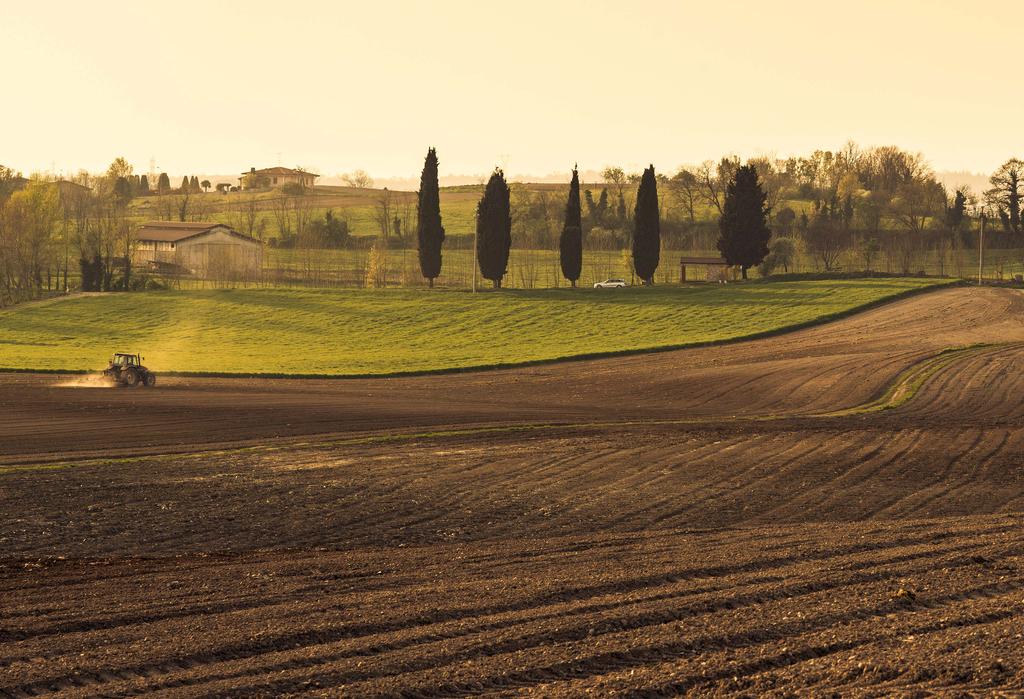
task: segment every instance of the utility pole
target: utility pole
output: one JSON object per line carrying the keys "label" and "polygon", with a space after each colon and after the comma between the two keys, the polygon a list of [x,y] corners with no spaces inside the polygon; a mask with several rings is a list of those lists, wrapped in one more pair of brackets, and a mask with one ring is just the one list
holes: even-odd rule
{"label": "utility pole", "polygon": [[986,214],[984,209],[982,209],[981,216],[979,243],[979,255],[978,278],[978,285],[981,286],[982,284],[983,258],[984,254],[984,237],[986,222]]}

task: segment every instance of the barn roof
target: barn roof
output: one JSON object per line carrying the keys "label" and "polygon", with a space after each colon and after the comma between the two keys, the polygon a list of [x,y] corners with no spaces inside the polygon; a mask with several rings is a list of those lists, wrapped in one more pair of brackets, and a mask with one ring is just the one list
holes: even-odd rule
{"label": "barn roof", "polygon": [[91,191],[91,188],[76,182],[64,179],[59,179],[54,182],[54,184],[61,188],[76,189],[83,191]]}
{"label": "barn roof", "polygon": [[189,222],[156,221],[143,224],[137,231],[137,239],[141,241],[176,242],[206,234],[216,229],[222,229],[228,234],[246,241],[258,244],[257,240],[236,231],[224,224],[213,222]]}

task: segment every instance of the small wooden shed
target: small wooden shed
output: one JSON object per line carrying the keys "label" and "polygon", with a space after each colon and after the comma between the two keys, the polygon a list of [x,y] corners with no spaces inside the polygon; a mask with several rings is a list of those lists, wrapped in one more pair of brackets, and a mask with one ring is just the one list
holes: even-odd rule
{"label": "small wooden shed", "polygon": [[[682,283],[688,280],[687,267],[703,267],[704,271],[704,280],[723,283],[728,281],[729,266],[726,260],[720,257],[682,256],[680,259],[680,279]],[[696,281],[700,279],[697,275],[693,275],[692,281]]]}

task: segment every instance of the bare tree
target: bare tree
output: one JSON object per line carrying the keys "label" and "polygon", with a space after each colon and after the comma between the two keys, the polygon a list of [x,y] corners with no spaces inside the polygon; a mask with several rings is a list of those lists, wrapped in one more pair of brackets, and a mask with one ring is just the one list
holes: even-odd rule
{"label": "bare tree", "polygon": [[374,184],[373,180],[365,170],[359,169],[352,172],[342,175],[342,179],[347,185],[355,188],[364,189],[372,188]]}
{"label": "bare tree", "polygon": [[160,194],[155,201],[155,208],[160,220],[169,221],[175,220],[178,216],[178,209],[176,197],[166,194]]}
{"label": "bare tree", "polygon": [[945,201],[945,193],[941,185],[933,179],[922,181],[916,181],[901,185],[891,203],[891,211],[895,218],[910,234],[919,235],[924,231],[930,220],[937,215],[944,209]]}
{"label": "bare tree", "polygon": [[669,188],[686,213],[691,224],[695,222],[696,206],[700,198],[700,183],[696,174],[690,169],[683,167],[668,181]]}
{"label": "bare tree", "polygon": [[137,247],[137,239],[135,226],[131,224],[127,211],[124,207],[116,207],[119,209],[115,213],[116,219],[114,223],[115,227],[113,231],[118,248],[118,253],[122,256],[123,272],[123,288],[128,291],[131,287],[132,269],[133,260]]}
{"label": "bare tree", "polygon": [[256,237],[262,241],[262,230],[257,228],[257,222],[259,219],[259,208],[258,199],[255,194],[250,194],[246,196],[238,196],[236,202],[236,209],[234,219],[236,229],[251,237]]}
{"label": "bare tree", "polygon": [[706,161],[698,167],[696,174],[700,187],[701,194],[707,203],[715,208],[721,216],[723,210],[725,189],[740,164],[739,158],[735,156],[723,157],[716,165],[713,161]]}
{"label": "bare tree", "polygon": [[188,213],[190,221],[207,221],[212,210],[212,205],[208,198],[201,197],[192,197]]}
{"label": "bare tree", "polygon": [[190,211],[191,192],[188,187],[182,187],[177,195],[173,197],[174,203],[174,207],[178,221],[183,222],[187,221]]}
{"label": "bare tree", "polygon": [[763,190],[767,196],[766,201],[769,210],[774,211],[782,197],[784,189],[790,182],[790,178],[779,162],[768,157],[750,158],[747,164],[754,166]]}
{"label": "bare tree", "polygon": [[303,236],[313,218],[315,198],[313,196],[301,195],[291,197],[291,206],[294,212],[294,216],[297,236]]}
{"label": "bare tree", "polygon": [[292,219],[292,211],[288,197],[276,197],[271,200],[271,212],[278,229],[278,240],[282,243],[286,243],[294,234]]}
{"label": "bare tree", "polygon": [[814,216],[805,234],[805,245],[808,253],[823,266],[825,271],[833,271],[837,269],[839,260],[844,250],[846,239],[840,224],[822,210]]}
{"label": "bare tree", "polygon": [[392,214],[391,210],[392,202],[392,194],[389,189],[385,187],[380,192],[375,203],[375,219],[379,227],[382,237],[386,241],[390,237],[392,222]]}
{"label": "bare tree", "polygon": [[603,169],[601,175],[604,182],[615,186],[618,194],[623,194],[625,186],[629,180],[629,178],[621,167],[613,166],[608,166]]}

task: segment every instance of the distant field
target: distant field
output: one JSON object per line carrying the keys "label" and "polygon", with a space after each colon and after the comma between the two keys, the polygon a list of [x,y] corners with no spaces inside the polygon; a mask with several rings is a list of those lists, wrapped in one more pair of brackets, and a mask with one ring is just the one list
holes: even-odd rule
{"label": "distant field", "polygon": [[0,368],[85,371],[102,367],[111,351],[139,351],[156,371],[346,375],[425,371],[499,365],[739,338],[825,318],[896,295],[937,284],[942,280],[913,279],[827,280],[642,288],[607,291],[589,289],[485,292],[477,294],[448,290],[294,290],[272,289],[199,290],[81,296],[0,310]]}
{"label": "distant field", "polygon": [[[309,204],[316,216],[322,216],[328,209],[348,221],[352,235],[363,236],[379,235],[379,226],[376,219],[376,206],[382,190],[345,187],[318,187],[313,192]],[[468,186],[453,190],[444,189],[441,194],[442,217],[447,231],[453,234],[470,234],[475,226],[475,206],[481,195],[481,188]],[[229,224],[240,229],[244,228],[238,219],[239,210],[252,195],[248,191],[225,194],[211,192],[193,195],[193,206],[204,213],[202,218]],[[266,237],[278,237],[278,228],[273,211],[276,202],[284,196],[279,189],[255,193],[259,209],[258,220],[262,222]],[[132,216],[138,220],[162,219],[161,196],[138,197],[132,204]],[[416,193],[394,191],[391,195],[392,214],[414,222],[416,214]]]}
{"label": "distant field", "polygon": [[[318,251],[267,249],[264,255],[264,270],[269,280],[277,280],[276,274],[313,286],[362,286],[365,274],[367,250],[322,250]],[[504,286],[524,289],[564,287],[569,283],[561,275],[557,250],[523,249],[512,247]],[[922,253],[911,268],[914,272],[921,270],[930,276],[976,278],[978,263],[978,250],[962,250],[942,257],[935,250]],[[584,251],[580,285],[587,285],[612,277],[632,279],[631,259],[620,250],[588,250]],[[425,286],[419,271],[416,249],[386,251],[387,286]],[[472,251],[464,249],[446,249],[443,254],[442,272],[436,283],[448,287],[468,287],[472,282],[473,264]],[[985,251],[985,279],[1010,279],[1013,275],[1024,273],[1024,251],[1017,249],[997,249]],[[712,249],[686,251],[664,250],[655,277],[657,284],[676,283],[680,281],[679,257],[686,255],[718,257],[719,253]],[[801,250],[788,271],[792,273],[815,273],[823,270],[819,262]],[[901,271],[900,261],[881,255],[871,264],[874,271],[898,275]],[[840,257],[840,270],[849,272],[863,270],[863,260],[853,251]],[[688,271],[690,281],[703,279],[704,268],[691,266]],[[755,267],[749,272],[752,278],[759,275]]]}
{"label": "distant field", "polygon": [[[348,221],[352,234],[358,236],[378,235],[377,203],[382,194],[381,190],[330,186],[314,188],[309,204],[318,217],[329,209]],[[482,194],[482,185],[465,185],[441,189],[440,198],[442,219],[447,232],[453,235],[469,235],[474,231],[476,206]],[[192,195],[193,210],[203,212],[202,218],[230,224],[242,228],[237,218],[239,209],[253,195],[248,192],[222,193],[210,192]],[[285,195],[278,189],[255,192],[266,236],[276,237],[279,231],[272,208]],[[561,212],[568,184],[534,183],[512,183],[513,199],[518,189],[533,193],[545,192],[551,197],[557,210]],[[392,191],[391,196],[391,213],[411,222],[416,217],[416,192]],[[160,196],[149,196],[136,198],[132,204],[132,216],[140,221],[163,218]],[[700,204],[695,213],[698,221],[713,221],[716,214],[709,205]],[[778,206],[788,206],[798,212],[812,209],[810,201],[784,200]],[[580,188],[592,190],[596,196],[603,187],[614,193],[614,186],[583,182]],[[631,202],[635,187],[631,186],[625,196]],[[666,206],[675,207],[670,197]]]}

